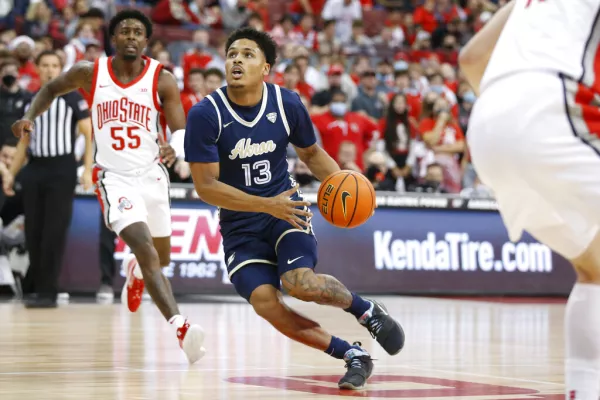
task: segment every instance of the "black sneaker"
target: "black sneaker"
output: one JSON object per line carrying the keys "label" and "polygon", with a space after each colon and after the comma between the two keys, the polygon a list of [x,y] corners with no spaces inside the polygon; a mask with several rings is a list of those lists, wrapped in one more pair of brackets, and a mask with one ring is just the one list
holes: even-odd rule
{"label": "black sneaker", "polygon": [[341,389],[357,390],[366,387],[367,379],[371,376],[373,368],[373,362],[371,356],[364,349],[360,348],[361,344],[360,342],[355,342],[354,345],[356,346],[347,351],[344,356],[345,366],[348,370],[338,383],[338,387]]}
{"label": "black sneaker", "polygon": [[368,300],[373,304],[371,308],[358,321],[367,328],[373,338],[376,338],[377,341],[389,355],[396,355],[401,351],[404,345],[405,337],[404,332],[400,324],[389,315],[386,308],[381,304],[372,300]]}

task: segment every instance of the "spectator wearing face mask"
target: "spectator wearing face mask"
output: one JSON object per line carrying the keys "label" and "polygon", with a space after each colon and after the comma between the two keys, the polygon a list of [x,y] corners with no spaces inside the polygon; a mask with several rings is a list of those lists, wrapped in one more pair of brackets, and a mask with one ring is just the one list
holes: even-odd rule
{"label": "spectator wearing face mask", "polygon": [[454,118],[458,118],[459,112],[459,108],[457,98],[454,92],[445,84],[445,80],[442,74],[436,72],[429,76],[429,84],[430,82],[429,90],[434,92],[447,101],[450,107],[450,112]]}
{"label": "spectator wearing face mask", "polygon": [[356,146],[356,163],[362,171],[364,167],[362,158],[365,151],[371,146],[373,142],[379,135],[378,126],[368,118],[359,113],[353,112],[348,112],[346,95],[342,91],[337,91],[332,96],[332,101],[329,107],[329,111],[319,115],[313,115],[312,120],[320,133],[324,150],[335,159],[338,154],[341,143],[347,140]]}
{"label": "spectator wearing face mask", "polygon": [[86,46],[90,44],[99,43],[95,37],[95,33],[91,24],[87,23],[83,23],[78,26],[74,37],[64,48],[66,57],[64,71],[68,70],[76,63],[84,59],[85,58]]}
{"label": "spectator wearing face mask", "polygon": [[[327,107],[331,102],[333,92],[341,91],[345,93],[347,98],[353,98],[350,92],[355,93],[356,88],[350,77],[346,76],[346,84],[344,88],[344,74],[345,72],[343,66],[337,63],[332,63],[326,71],[327,72],[328,88],[315,93],[311,100],[312,106],[311,112],[317,114],[327,111]],[[349,91],[348,87],[348,83],[352,86]]]}
{"label": "spectator wearing face mask", "polygon": [[24,113],[24,107],[31,98],[31,94],[18,85],[18,65],[17,60],[9,59],[0,64],[0,146],[6,142],[7,138],[12,137],[11,126],[15,121],[21,118]]}

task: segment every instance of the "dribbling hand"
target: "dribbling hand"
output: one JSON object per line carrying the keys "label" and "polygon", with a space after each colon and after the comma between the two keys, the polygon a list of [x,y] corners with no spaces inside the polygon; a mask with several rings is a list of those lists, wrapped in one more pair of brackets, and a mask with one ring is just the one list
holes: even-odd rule
{"label": "dribbling hand", "polygon": [[[302,200],[292,200],[291,197],[299,188],[298,184],[295,187],[284,192],[276,196],[271,198],[272,202],[266,212],[275,217],[288,222],[296,228],[302,230],[309,226],[310,222],[307,220],[313,215],[312,212],[304,210],[304,207],[310,206],[310,202]],[[306,217],[306,221],[299,217]]]}
{"label": "dribbling hand", "polygon": [[15,137],[19,138],[19,139],[32,132],[34,128],[34,124],[31,120],[21,119],[12,124],[11,129]]}

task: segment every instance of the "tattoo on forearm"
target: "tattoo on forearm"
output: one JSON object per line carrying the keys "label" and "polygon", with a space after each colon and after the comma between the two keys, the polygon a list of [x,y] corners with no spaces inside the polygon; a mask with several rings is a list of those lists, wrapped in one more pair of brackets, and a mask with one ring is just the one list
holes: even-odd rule
{"label": "tattoo on forearm", "polygon": [[38,93],[33,100],[29,109],[25,114],[25,118],[32,121],[48,109],[51,105],[54,99],[54,97],[47,87],[43,87]]}
{"label": "tattoo on forearm", "polygon": [[317,275],[311,269],[301,269],[288,272],[282,276],[283,284],[292,296],[295,296],[308,301],[312,301],[318,304],[327,305],[342,308],[349,308],[352,302],[352,295],[348,289],[333,276],[321,274]]}
{"label": "tattoo on forearm", "polygon": [[32,121],[48,109],[55,98],[61,95],[77,89],[78,87],[82,87],[87,91],[91,90],[91,83],[93,79],[94,64],[90,62],[81,62],[74,65],[71,69],[43,87],[34,98],[29,109],[25,114],[25,118]]}

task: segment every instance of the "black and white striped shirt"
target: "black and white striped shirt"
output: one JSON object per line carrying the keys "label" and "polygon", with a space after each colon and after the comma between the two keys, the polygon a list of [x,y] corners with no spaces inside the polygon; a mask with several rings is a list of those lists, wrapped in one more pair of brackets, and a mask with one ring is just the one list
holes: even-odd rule
{"label": "black and white striped shirt", "polygon": [[[75,92],[70,92],[55,99],[48,110],[34,120],[34,128],[29,146],[29,151],[32,156],[38,158],[47,158],[56,157],[73,154],[75,147],[74,146],[77,134],[77,125],[80,120],[91,117],[87,103],[79,93]],[[26,110],[29,108],[30,104],[28,104]]]}

